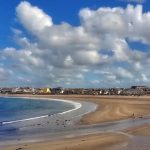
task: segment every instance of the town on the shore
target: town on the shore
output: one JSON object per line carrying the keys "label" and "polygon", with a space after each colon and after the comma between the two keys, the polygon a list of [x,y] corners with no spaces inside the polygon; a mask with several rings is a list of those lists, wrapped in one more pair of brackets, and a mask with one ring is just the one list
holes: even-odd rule
{"label": "town on the shore", "polygon": [[135,96],[150,95],[150,88],[146,86],[132,86],[129,88],[65,88],[61,87],[53,88],[46,87],[42,88],[22,87],[13,87],[9,88],[7,87],[0,88],[0,93],[3,94],[25,94],[42,95],[69,95],[73,94],[82,95],[118,95],[131,96]]}

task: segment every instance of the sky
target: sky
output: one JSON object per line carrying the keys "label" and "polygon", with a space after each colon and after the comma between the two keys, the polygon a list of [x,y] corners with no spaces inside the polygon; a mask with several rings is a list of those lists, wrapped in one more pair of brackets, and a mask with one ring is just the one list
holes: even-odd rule
{"label": "sky", "polygon": [[150,10],[150,2],[147,0],[60,0],[41,0],[30,0],[26,1],[16,0],[1,0],[0,3],[0,87],[28,86],[37,87],[56,87],[58,86],[76,88],[99,88],[122,87],[129,87],[133,85],[143,85],[150,86]]}

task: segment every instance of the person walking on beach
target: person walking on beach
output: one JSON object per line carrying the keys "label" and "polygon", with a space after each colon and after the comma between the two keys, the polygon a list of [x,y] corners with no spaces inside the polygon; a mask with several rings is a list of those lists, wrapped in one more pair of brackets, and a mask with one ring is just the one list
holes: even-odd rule
{"label": "person walking on beach", "polygon": [[135,114],[133,112],[132,117],[134,120],[135,118]]}

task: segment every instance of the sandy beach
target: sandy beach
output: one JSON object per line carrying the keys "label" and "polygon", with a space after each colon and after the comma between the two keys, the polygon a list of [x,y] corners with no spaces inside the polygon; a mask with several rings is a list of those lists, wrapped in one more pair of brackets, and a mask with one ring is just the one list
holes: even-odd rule
{"label": "sandy beach", "polygon": [[25,144],[14,146],[13,146],[6,148],[2,149],[5,150],[14,150],[18,148],[22,149],[35,150],[90,150],[93,148],[95,149],[93,150],[98,150],[102,149],[105,150],[115,148],[116,150],[117,146],[117,145],[121,145],[127,143],[128,141],[127,137],[123,135],[110,133],[109,134],[105,134],[93,135],[81,137],[76,138],[72,138],[56,141],[50,141],[35,143],[29,144]]}
{"label": "sandy beach", "polygon": [[[88,125],[106,122],[120,120],[129,118],[133,118],[133,113],[135,119],[138,118],[143,119],[141,118],[145,115],[150,114],[150,97],[147,96],[143,97],[137,97],[115,96],[91,96],[73,95],[67,96],[63,95],[57,96],[47,96],[49,95],[43,96],[44,95],[38,96],[34,96],[32,95],[32,97],[36,97],[55,98],[78,101],[84,101],[97,103],[98,107],[96,111],[87,115],[86,115],[81,119],[80,124],[84,125]],[[38,143],[28,143],[19,145],[9,146],[4,148],[0,148],[0,150],[18,150],[16,149],[38,150],[42,149],[43,150],[67,150],[65,149],[72,150],[82,150],[86,149],[89,150],[93,148],[96,150],[104,149],[129,149],[128,147],[132,142],[131,137],[133,137],[137,135],[140,136],[149,136],[150,130],[149,124],[146,124],[141,126],[121,131],[121,132],[114,133],[92,134],[94,135],[83,136],[72,138],[62,139],[55,141],[46,141],[48,140]],[[31,95],[12,95],[15,96],[25,96],[30,97]],[[148,149],[148,145],[144,149]]]}

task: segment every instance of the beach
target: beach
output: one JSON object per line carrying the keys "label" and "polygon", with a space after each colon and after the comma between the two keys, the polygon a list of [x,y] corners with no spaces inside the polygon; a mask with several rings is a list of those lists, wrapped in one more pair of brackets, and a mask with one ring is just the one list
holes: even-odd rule
{"label": "beach", "polygon": [[[61,99],[85,102],[83,101],[89,102],[96,103],[98,107],[96,111],[86,115],[80,119],[79,125],[89,125],[105,123],[110,122],[117,121],[125,119],[132,119],[136,121],[142,120],[144,116],[150,114],[150,97],[146,96],[140,97],[116,96],[92,96],[86,95],[88,96],[82,95],[57,95],[53,96],[45,95],[47,96],[39,95],[38,96],[32,95],[12,95],[15,96],[24,96],[29,97],[46,98]],[[150,130],[148,122],[146,124],[138,125],[137,127],[133,127],[128,129],[124,129],[120,131],[114,132],[102,133],[96,134],[95,131],[92,135],[92,131],[89,135],[79,135],[67,137],[55,140],[50,140],[46,139],[45,141],[41,141],[37,143],[35,142],[28,142],[17,145],[13,145],[1,148],[1,150],[14,150],[18,148],[25,149],[33,150],[38,149],[49,150],[49,146],[51,150],[61,150],[66,149],[73,150],[77,149],[79,150],[90,149],[94,148],[95,150],[104,149],[129,149],[132,144],[132,138],[134,142],[133,148],[134,148],[136,136],[145,136],[148,141],[149,137]],[[148,149],[148,145],[144,149]]]}
{"label": "beach", "polygon": [[49,141],[41,142],[29,144],[25,144],[14,146],[13,146],[6,148],[2,149],[5,150],[14,150],[18,148],[26,149],[31,150],[67,150],[90,150],[93,148],[95,149],[93,150],[97,150],[101,149],[105,150],[115,148],[117,148],[116,145],[124,144],[128,142],[128,140],[126,136],[118,134],[114,134],[110,133],[111,134],[107,134],[93,135],[75,138],[63,139],[65,140]]}

